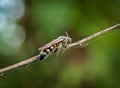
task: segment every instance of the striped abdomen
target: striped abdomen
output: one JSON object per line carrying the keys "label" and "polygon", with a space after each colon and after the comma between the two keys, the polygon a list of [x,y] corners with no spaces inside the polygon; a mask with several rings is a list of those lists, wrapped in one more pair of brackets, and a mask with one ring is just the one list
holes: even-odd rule
{"label": "striped abdomen", "polygon": [[57,52],[57,44],[53,45],[52,45],[48,48],[41,50],[40,57],[39,58],[41,61],[45,59],[46,57],[52,53]]}

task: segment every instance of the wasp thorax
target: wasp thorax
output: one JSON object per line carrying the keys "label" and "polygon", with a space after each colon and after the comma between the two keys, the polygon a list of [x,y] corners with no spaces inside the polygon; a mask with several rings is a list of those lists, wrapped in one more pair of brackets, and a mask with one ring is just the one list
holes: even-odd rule
{"label": "wasp thorax", "polygon": [[69,36],[65,37],[67,36],[61,36],[57,38],[63,40],[64,43],[64,41],[68,43],[68,44],[72,42],[72,40]]}

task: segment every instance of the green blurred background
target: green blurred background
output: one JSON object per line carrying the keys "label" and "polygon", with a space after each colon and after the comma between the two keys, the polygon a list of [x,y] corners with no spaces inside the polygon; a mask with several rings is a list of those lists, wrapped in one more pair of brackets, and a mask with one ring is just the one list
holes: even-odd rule
{"label": "green blurred background", "polygon": [[[39,54],[38,48],[43,45],[47,43],[61,35],[65,35],[65,31],[67,31],[70,37],[75,41],[80,39],[73,39],[80,36],[84,36],[89,35],[114,25],[120,22],[120,0],[91,0],[93,1],[87,0],[29,0],[0,0],[0,68],[13,64]],[[83,48],[76,47],[68,50],[58,57],[54,54],[50,56],[43,62],[36,62],[22,68],[18,68],[14,70],[10,71],[6,73],[0,77],[0,88],[120,88],[120,40],[119,42],[120,34],[120,30],[115,30],[89,42],[87,47]]]}

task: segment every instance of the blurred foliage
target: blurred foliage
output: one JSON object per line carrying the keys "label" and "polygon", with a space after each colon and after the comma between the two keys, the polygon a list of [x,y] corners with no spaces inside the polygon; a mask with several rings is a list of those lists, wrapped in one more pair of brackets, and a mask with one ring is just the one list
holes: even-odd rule
{"label": "blurred foliage", "polygon": [[[47,43],[53,39],[61,35],[65,35],[65,31],[67,31],[72,39],[81,36],[89,35],[104,29],[120,22],[120,10],[119,12],[120,4],[120,0],[92,0],[94,1],[86,0],[38,0],[1,0],[0,3],[0,68],[10,65],[28,58],[33,56],[39,54],[38,48],[43,45]],[[82,48],[74,48],[67,51],[61,56],[57,56],[54,54],[48,57],[45,61],[41,63],[39,62],[33,63],[28,66],[21,68],[16,69],[7,73],[0,77],[0,88],[59,88],[120,88],[120,58],[119,54],[120,42],[119,40],[120,36],[120,30],[116,30],[106,34],[96,39],[92,40],[88,42],[89,46]]]}

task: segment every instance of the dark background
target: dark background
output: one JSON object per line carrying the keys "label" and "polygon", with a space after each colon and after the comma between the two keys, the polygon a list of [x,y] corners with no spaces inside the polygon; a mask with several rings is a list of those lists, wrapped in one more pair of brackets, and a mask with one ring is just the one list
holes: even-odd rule
{"label": "dark background", "polygon": [[[87,0],[51,0],[1,0],[0,3],[0,68],[16,63],[36,55],[39,54],[38,48],[43,45],[58,37],[58,36],[65,35],[65,31],[67,31],[70,37],[75,41],[79,40],[78,36],[84,36],[92,34],[114,25],[120,22],[120,0],[91,0],[93,1]],[[6,73],[0,77],[0,88],[120,88],[120,46],[120,30],[115,30],[88,42],[88,46],[83,48],[76,47],[68,50],[61,55],[56,56],[56,53],[50,56],[43,62],[36,62],[22,68],[18,68],[10,71]]]}

